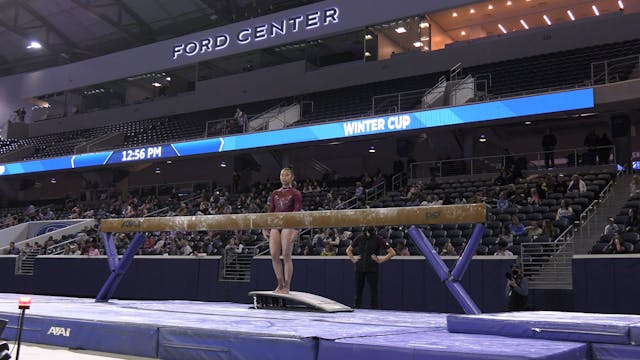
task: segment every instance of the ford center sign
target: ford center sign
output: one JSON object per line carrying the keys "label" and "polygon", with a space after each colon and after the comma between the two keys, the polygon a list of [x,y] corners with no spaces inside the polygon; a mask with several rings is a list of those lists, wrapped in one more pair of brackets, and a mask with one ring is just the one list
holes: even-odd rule
{"label": "ford center sign", "polygon": [[233,34],[221,33],[173,45],[172,58],[175,60],[183,56],[193,56],[197,54],[205,53],[224,49],[233,41],[240,45],[245,45],[254,42],[276,37],[286,37],[289,33],[305,32],[320,27],[327,26],[339,23],[339,9],[336,7],[330,7],[323,10],[318,10],[292,16],[267,23],[258,23],[250,27],[246,27]]}

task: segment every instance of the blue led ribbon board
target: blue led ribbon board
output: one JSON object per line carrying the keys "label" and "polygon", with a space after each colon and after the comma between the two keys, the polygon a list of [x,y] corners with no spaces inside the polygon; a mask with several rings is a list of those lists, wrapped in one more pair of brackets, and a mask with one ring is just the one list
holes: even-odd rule
{"label": "blue led ribbon board", "polygon": [[486,102],[454,107],[435,109],[377,117],[366,118],[270,131],[167,144],[142,146],[142,147],[67,156],[20,162],[0,164],[0,176],[99,166],[208,154],[226,151],[242,150],[279,145],[351,138],[358,136],[371,135],[437,127],[528,116],[575,110],[590,109],[594,108],[594,93],[592,88],[583,89]]}

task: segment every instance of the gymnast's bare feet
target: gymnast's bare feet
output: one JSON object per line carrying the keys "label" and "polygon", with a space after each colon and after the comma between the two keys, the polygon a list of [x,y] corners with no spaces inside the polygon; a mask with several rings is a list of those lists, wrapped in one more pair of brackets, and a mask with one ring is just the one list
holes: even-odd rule
{"label": "gymnast's bare feet", "polygon": [[[284,287],[283,285],[278,285],[278,287],[272,292],[278,294],[284,293],[283,291]],[[288,293],[288,292],[289,291],[285,292]]]}

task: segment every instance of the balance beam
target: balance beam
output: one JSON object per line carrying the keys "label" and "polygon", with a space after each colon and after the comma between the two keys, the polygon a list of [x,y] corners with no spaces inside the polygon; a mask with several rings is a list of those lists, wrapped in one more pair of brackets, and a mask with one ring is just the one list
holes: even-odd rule
{"label": "balance beam", "polygon": [[113,232],[124,233],[128,232],[179,231],[232,230],[238,230],[280,228],[306,228],[310,227],[321,228],[361,226],[407,225],[428,224],[476,223],[482,223],[486,221],[486,204],[466,204],[460,205],[425,206],[342,210],[334,210],[299,212],[267,213],[166,217],[108,219],[101,220],[100,231],[108,233]]}

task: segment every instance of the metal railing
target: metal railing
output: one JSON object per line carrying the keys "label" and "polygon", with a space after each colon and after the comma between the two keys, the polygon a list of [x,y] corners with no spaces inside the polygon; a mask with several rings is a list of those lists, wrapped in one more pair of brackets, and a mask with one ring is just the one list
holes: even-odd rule
{"label": "metal railing", "polygon": [[573,241],[563,239],[556,241],[539,243],[535,242],[521,244],[522,249],[520,260],[524,275],[529,278],[529,288],[536,289],[572,289],[572,271]]}
{"label": "metal railing", "polygon": [[640,55],[633,55],[631,56],[621,57],[593,63],[591,65],[591,85],[597,85],[606,84],[623,80],[625,80],[626,76],[636,68],[640,67]]}
{"label": "metal railing", "polygon": [[221,268],[219,280],[248,282],[250,281],[251,263],[254,256],[256,256],[257,248],[256,246],[244,246],[241,252],[237,253],[234,251],[226,251],[223,253],[222,260],[220,263]]}
{"label": "metal railing", "polygon": [[410,111],[418,107],[422,98],[429,89],[419,89],[415,90],[395,93],[375,96],[372,99],[372,104],[371,115],[381,115],[400,112]]}
{"label": "metal railing", "polygon": [[[434,175],[439,177],[467,175],[490,174],[499,173],[504,167],[506,161],[518,161],[522,157],[526,163],[526,170],[545,170],[545,151],[509,154],[480,157],[463,158],[447,160],[411,163],[409,170],[410,179],[423,178],[429,178]],[[594,148],[583,148],[561,149],[554,151],[555,164],[554,168],[575,168],[586,165],[610,165],[615,163],[615,146],[603,146]],[[600,161],[599,157],[608,157]],[[587,154],[588,158],[583,156]]]}
{"label": "metal railing", "polygon": [[387,183],[383,182],[381,183],[376,185],[368,189],[366,189],[365,194],[365,202],[367,203],[371,201],[373,201],[379,198],[380,196],[385,194],[386,190],[386,184]]}

